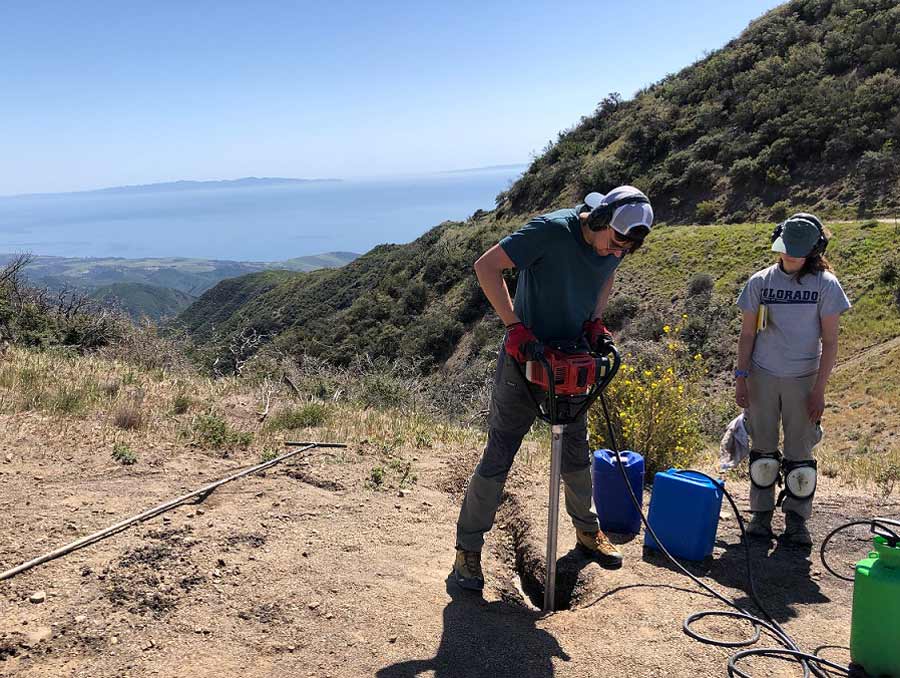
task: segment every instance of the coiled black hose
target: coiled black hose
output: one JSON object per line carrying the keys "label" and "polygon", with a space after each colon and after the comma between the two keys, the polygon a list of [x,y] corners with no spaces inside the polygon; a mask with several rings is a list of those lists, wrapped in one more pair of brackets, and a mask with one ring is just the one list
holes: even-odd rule
{"label": "coiled black hose", "polygon": [[[609,434],[609,441],[617,460],[618,466],[628,491],[645,527],[655,540],[659,548],[678,570],[688,577],[697,585],[735,611],[705,610],[691,614],[683,621],[683,630],[689,636],[700,642],[721,647],[745,647],[756,643],[760,639],[761,629],[765,629],[781,643],[783,647],[755,648],[739,651],[730,657],[728,663],[728,675],[732,677],[751,678],[751,676],[736,666],[738,662],[750,656],[776,657],[789,660],[796,660],[802,665],[804,678],[808,678],[811,673],[818,678],[828,678],[830,672],[850,676],[851,668],[800,650],[798,645],[765,608],[756,594],[751,562],[749,544],[742,516],[730,493],[722,487],[722,491],[728,500],[737,519],[746,553],[748,596],[761,613],[762,617],[751,614],[731,599],[715,590],[690,572],[671,554],[657,537],[646,517],[628,479],[619,452],[605,395],[601,392],[600,399]],[[710,638],[692,630],[691,625],[700,619],[715,616],[747,620],[753,627],[753,636],[747,640],[727,641]],[[868,523],[872,521],[855,521],[833,531],[822,544],[822,554],[826,544],[837,531],[852,524]],[[719,482],[702,472],[692,471],[714,482]],[[839,576],[826,564],[826,569]]]}

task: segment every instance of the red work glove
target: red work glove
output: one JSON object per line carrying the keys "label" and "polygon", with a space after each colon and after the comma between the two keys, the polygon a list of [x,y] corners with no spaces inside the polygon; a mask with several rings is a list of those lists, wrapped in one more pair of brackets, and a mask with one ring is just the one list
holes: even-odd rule
{"label": "red work glove", "polygon": [[539,340],[521,321],[508,326],[504,343],[506,354],[521,363],[528,360],[536,346],[540,345]]}
{"label": "red work glove", "polygon": [[604,345],[613,344],[613,339],[611,332],[606,328],[601,319],[597,318],[592,320],[585,321],[583,325],[583,331],[591,349],[595,351],[600,350]]}

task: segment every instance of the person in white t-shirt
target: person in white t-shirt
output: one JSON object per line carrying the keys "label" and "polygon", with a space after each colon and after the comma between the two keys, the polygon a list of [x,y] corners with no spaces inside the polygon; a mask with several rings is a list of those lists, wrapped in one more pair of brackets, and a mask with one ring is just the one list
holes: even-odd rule
{"label": "person in white t-shirt", "polygon": [[[798,213],[776,227],[772,237],[772,250],[780,253],[778,262],[752,275],[736,301],[743,314],[738,350],[735,401],[744,411],[751,442],[750,465],[750,508],[753,516],[746,529],[750,536],[773,539],[772,518],[777,504],[785,513],[785,530],[782,536],[786,541],[806,547],[813,543],[806,522],[810,518],[816,483],[816,464],[812,450],[822,437],[820,422],[825,406],[825,390],[836,359],[840,315],[850,308],[850,302],[824,256],[829,237],[820,221],[812,214]],[[775,489],[779,479],[784,487],[776,502]],[[779,450],[780,429],[783,429],[783,451]]]}

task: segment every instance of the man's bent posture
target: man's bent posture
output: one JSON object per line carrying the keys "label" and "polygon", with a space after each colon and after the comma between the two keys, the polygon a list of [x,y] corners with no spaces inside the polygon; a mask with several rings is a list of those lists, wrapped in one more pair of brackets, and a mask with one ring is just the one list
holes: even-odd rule
{"label": "man's bent posture", "polygon": [[[475,272],[485,294],[507,329],[496,367],[490,406],[488,443],[470,480],[457,523],[456,559],[453,570],[455,581],[464,588],[479,590],[485,586],[480,561],[485,533],[491,529],[509,470],[522,441],[538,414],[537,405],[547,394],[523,378],[523,365],[530,348],[539,343],[587,340],[593,349],[610,335],[600,320],[611,291],[616,268],[624,255],[639,248],[652,226],[654,213],[645,195],[631,186],[621,186],[604,195],[592,192],[575,209],[563,209],[535,218],[483,254],[475,264]],[[562,470],[566,509],[574,524],[578,544],[605,565],[621,565],[622,555],[599,528],[598,518],[591,504],[592,490],[585,415],[567,427],[563,447]],[[503,269],[520,269],[514,304],[502,276]]]}

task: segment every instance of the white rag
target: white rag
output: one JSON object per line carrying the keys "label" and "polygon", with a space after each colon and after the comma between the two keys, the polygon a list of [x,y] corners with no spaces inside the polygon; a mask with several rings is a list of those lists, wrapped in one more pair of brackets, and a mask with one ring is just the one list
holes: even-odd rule
{"label": "white rag", "polygon": [[749,456],[750,449],[749,436],[745,424],[745,418],[743,412],[734,419],[728,425],[720,443],[720,469],[724,471],[736,467],[745,458]]}

